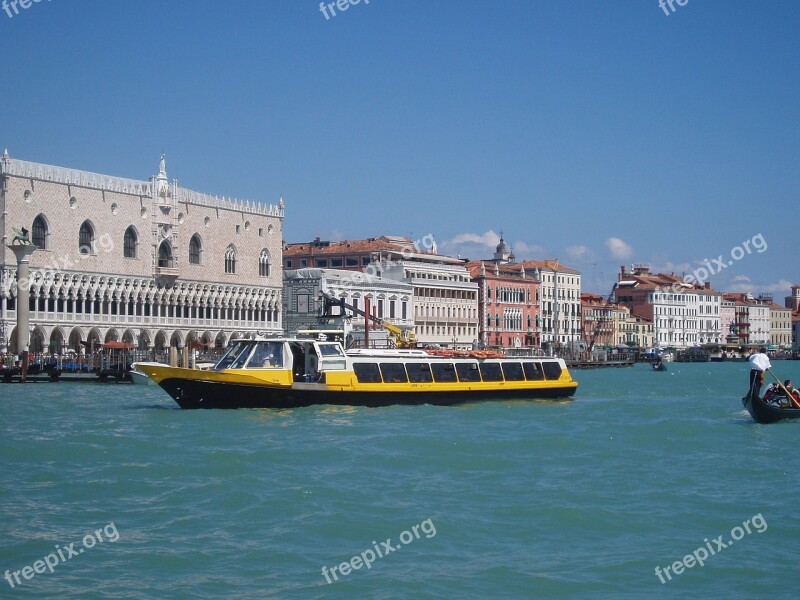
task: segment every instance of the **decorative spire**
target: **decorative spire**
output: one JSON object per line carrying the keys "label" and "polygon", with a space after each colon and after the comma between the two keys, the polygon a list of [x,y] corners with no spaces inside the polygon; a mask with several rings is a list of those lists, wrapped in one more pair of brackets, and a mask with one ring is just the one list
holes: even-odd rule
{"label": "decorative spire", "polygon": [[481,261],[480,274],[483,278],[486,274],[486,270],[484,261]]}
{"label": "decorative spire", "polygon": [[159,171],[156,180],[156,186],[157,196],[166,197],[169,191],[169,185],[166,170],[165,156],[162,152],[159,163]]}

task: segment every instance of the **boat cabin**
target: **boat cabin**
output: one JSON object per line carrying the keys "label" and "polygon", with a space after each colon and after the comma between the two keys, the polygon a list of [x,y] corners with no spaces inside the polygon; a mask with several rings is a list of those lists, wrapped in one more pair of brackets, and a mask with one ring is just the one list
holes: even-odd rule
{"label": "boat cabin", "polygon": [[292,369],[294,382],[320,382],[322,371],[346,370],[347,366],[346,358],[340,343],[308,339],[275,339],[273,340],[237,340],[232,343],[228,350],[214,367],[216,371],[231,369]]}
{"label": "boat cabin", "polygon": [[232,369],[272,369],[291,370],[293,383],[326,383],[326,374],[335,371],[352,371],[357,382],[362,384],[387,383],[444,383],[513,382],[559,380],[563,369],[562,361],[555,359],[509,357],[481,359],[465,356],[437,356],[418,349],[365,349],[351,350],[345,353],[340,343],[312,339],[288,338],[262,340],[235,340],[213,369],[217,371]]}

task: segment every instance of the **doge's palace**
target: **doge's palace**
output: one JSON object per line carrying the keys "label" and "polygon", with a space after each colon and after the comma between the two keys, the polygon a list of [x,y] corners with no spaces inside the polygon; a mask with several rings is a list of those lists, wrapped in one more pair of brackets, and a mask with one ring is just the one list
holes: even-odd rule
{"label": "doge's palace", "polygon": [[[222,348],[232,339],[255,332],[278,333],[282,331],[282,226],[285,203],[268,204],[203,194],[180,187],[177,180],[168,181],[165,159],[162,155],[157,175],[147,180],[127,179],[14,159],[5,151],[0,159],[0,207],[2,211],[2,240],[0,268],[0,350],[5,351],[15,338],[17,285],[30,286],[30,351],[61,352],[111,341],[133,343],[140,349],[161,351],[170,346],[182,347],[191,341]],[[32,254],[30,281],[16,282],[16,259],[7,246],[24,227],[37,250]]]}

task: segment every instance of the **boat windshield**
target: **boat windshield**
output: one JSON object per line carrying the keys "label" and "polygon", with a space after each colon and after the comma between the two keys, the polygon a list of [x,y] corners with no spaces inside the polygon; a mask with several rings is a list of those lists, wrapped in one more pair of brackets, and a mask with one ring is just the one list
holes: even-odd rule
{"label": "boat windshield", "polygon": [[344,354],[339,343],[321,343],[317,345],[322,356],[344,356]]}
{"label": "boat windshield", "polygon": [[276,341],[261,341],[257,343],[256,348],[247,364],[247,368],[283,368],[283,343]]}
{"label": "boat windshield", "polygon": [[249,356],[255,344],[255,342],[245,340],[235,342],[215,366],[213,370],[221,370],[233,368],[241,368],[244,364]]}

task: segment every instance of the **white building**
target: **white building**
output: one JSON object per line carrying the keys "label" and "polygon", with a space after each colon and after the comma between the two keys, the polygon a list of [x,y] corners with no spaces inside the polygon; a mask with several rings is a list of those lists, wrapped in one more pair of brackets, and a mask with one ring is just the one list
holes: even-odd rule
{"label": "white building", "polygon": [[194,341],[223,346],[233,337],[257,330],[268,332],[281,332],[281,269],[283,201],[270,205],[196,193],[168,180],[163,155],[160,162],[158,175],[148,180],[133,180],[14,159],[5,152],[0,160],[0,207],[2,211],[2,246],[0,250],[0,346],[3,350],[16,333],[16,264],[13,253],[5,246],[13,240],[14,230],[23,227],[30,232],[31,241],[39,247],[31,258],[30,304],[31,350],[80,348],[82,342],[91,345],[113,340],[157,350]]}
{"label": "white building", "polygon": [[712,289],[709,283],[703,285],[687,282],[673,274],[653,274],[645,265],[635,265],[630,273],[622,267],[615,290],[617,302],[630,307],[632,313],[650,319],[653,324],[654,346],[682,349],[707,343],[724,343],[721,322],[721,310],[722,294]]}
{"label": "white building", "polygon": [[457,348],[472,348],[478,342],[478,284],[471,281],[471,277],[462,260],[436,254],[381,252],[377,258],[377,271],[383,277],[413,285],[415,333],[420,344],[445,346]]}
{"label": "white building", "polygon": [[769,344],[779,350],[790,350],[792,347],[792,310],[773,302],[768,305],[770,316],[770,335]]}
{"label": "white building", "polygon": [[581,273],[575,269],[559,263],[558,259],[552,260],[531,260],[520,263],[525,270],[539,280],[539,304],[541,323],[541,346],[553,344],[569,344],[581,342],[583,335],[581,319]]}

